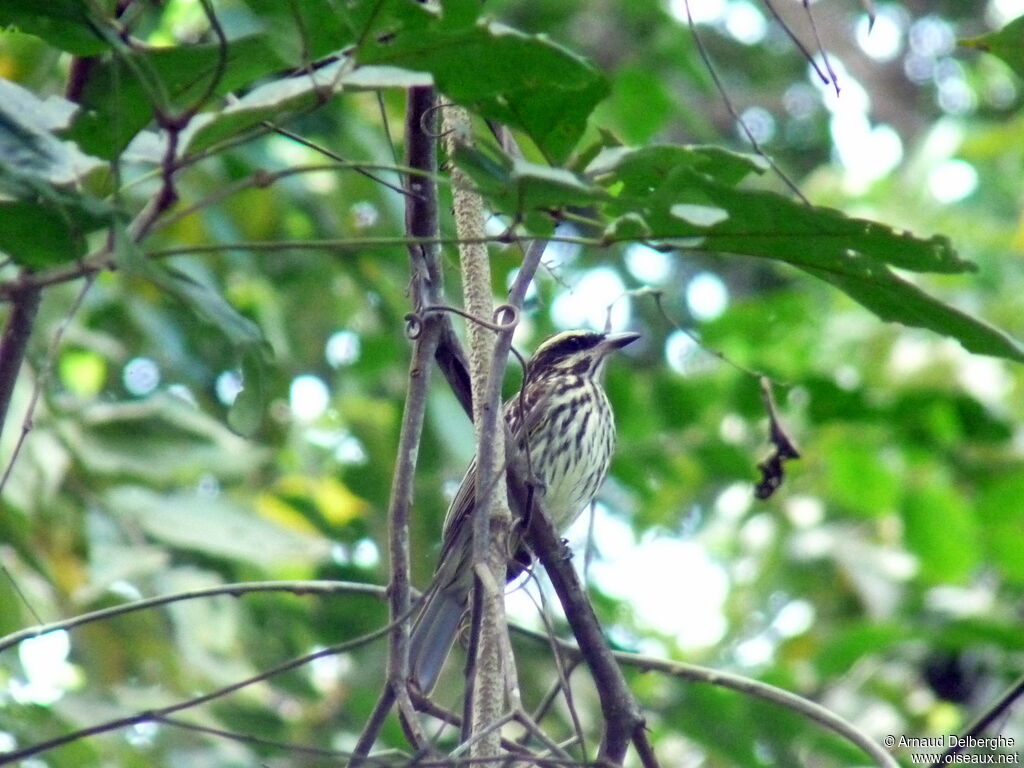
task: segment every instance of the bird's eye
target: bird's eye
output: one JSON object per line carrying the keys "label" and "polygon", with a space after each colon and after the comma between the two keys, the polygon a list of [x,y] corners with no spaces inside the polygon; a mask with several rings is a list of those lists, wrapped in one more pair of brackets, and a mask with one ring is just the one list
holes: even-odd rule
{"label": "bird's eye", "polygon": [[582,351],[590,348],[595,345],[595,340],[589,336],[585,335],[576,335],[565,339],[562,346],[566,354],[570,354]]}

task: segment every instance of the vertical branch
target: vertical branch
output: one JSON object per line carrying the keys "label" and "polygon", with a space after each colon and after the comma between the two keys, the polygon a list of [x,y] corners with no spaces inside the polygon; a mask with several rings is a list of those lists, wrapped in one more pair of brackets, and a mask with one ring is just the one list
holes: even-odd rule
{"label": "vertical branch", "polygon": [[0,435],[2,433],[14,388],[19,374],[41,298],[41,289],[34,286],[28,286],[20,290],[13,298],[11,311],[7,319],[0,342]]}
{"label": "vertical branch", "polygon": [[[642,712],[629,689],[622,671],[615,660],[601,632],[598,621],[556,531],[545,514],[534,513],[528,516],[527,540],[544,566],[563,608],[582,655],[589,667],[597,689],[605,722],[605,732],[598,760],[601,764],[622,765],[626,751],[631,741],[646,750],[647,745]],[[517,489],[513,495],[521,499],[527,496],[523,489]]]}
{"label": "vertical branch", "polygon": [[[474,610],[475,648],[469,664],[474,673],[469,683],[464,737],[471,739],[470,756],[475,759],[495,758],[501,755],[500,729],[488,727],[499,721],[504,702],[504,682],[501,633],[505,631],[503,595],[499,588],[487,589],[485,585],[504,583],[511,521],[504,484],[495,481],[501,476],[505,460],[503,440],[498,439],[500,415],[500,379],[504,366],[494,367],[495,333],[481,324],[471,322],[468,327],[473,408],[477,446],[476,455],[477,478],[475,507],[473,516]],[[456,231],[460,240],[460,252],[465,308],[473,317],[489,320],[493,313],[489,260],[485,238],[483,203],[459,168],[451,170]],[[443,114],[450,153],[471,140],[470,115],[461,107],[448,107]],[[489,570],[489,578],[481,579],[479,569]]]}
{"label": "vertical branch", "polygon": [[409,521],[414,496],[413,489],[420,441],[425,415],[431,364],[438,342],[438,325],[427,322],[419,325],[409,370],[408,388],[402,422],[388,513],[389,527],[389,551],[391,563],[391,578],[389,586],[389,600],[393,627],[390,634],[388,666],[388,686],[397,698],[405,727],[415,745],[420,749],[428,743],[415,718],[407,687],[409,627],[408,622],[400,620],[409,614],[410,604]]}
{"label": "vertical branch", "polygon": [[446,319],[441,314],[421,312],[423,308],[440,301],[443,293],[437,246],[422,241],[436,236],[438,230],[436,185],[434,181],[437,165],[435,136],[428,123],[430,116],[435,114],[435,93],[433,87],[414,87],[408,92],[405,128],[406,165],[424,173],[408,175],[405,180],[406,200],[405,229],[408,237],[421,240],[410,242],[410,289],[415,319],[413,329],[417,334],[409,371],[409,382],[389,506],[389,553],[390,563],[389,606],[393,627],[389,635],[387,683],[353,750],[350,768],[363,765],[393,704],[397,701],[403,726],[416,748],[423,748],[429,743],[418,724],[409,695],[407,683],[409,675],[409,624],[403,619],[410,614],[411,601],[410,594],[409,521],[413,498],[413,482],[420,438],[424,421],[431,358],[436,354]]}
{"label": "vertical branch", "polygon": [[[389,549],[391,564],[390,600],[392,620],[398,622],[391,634],[388,673],[389,686],[395,691],[406,728],[413,730],[413,739],[420,747],[426,743],[422,733],[416,733],[417,726],[407,688],[409,627],[407,622],[398,620],[409,613],[410,603],[409,523],[413,497],[412,491],[418,448],[424,420],[430,365],[437,349],[440,326],[435,317],[419,313],[418,335],[409,373],[409,386],[403,420],[389,514]],[[424,172],[420,175],[410,174],[406,180],[406,233],[413,238],[436,236],[438,229],[436,184],[434,180],[437,164],[436,142],[426,120],[434,113],[435,91],[429,87],[411,88],[407,101],[405,144],[408,165]],[[436,245],[414,244],[409,247],[410,256],[412,305],[416,313],[439,300],[442,293],[442,277],[438,264]]]}

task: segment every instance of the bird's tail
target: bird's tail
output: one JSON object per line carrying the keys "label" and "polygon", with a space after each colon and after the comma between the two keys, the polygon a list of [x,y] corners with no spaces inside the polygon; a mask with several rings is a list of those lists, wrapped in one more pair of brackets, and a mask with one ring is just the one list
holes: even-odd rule
{"label": "bird's tail", "polygon": [[428,595],[414,622],[410,636],[409,657],[411,678],[424,694],[429,694],[436,683],[446,659],[454,643],[465,608],[465,592],[456,593],[442,588],[432,590]]}

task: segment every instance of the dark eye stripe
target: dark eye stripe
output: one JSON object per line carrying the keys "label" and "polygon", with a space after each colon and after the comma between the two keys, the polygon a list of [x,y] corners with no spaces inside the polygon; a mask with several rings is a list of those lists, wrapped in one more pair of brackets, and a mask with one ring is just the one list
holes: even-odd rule
{"label": "dark eye stripe", "polygon": [[604,335],[597,333],[581,333],[562,338],[550,346],[541,350],[535,357],[535,361],[543,365],[549,365],[561,359],[595,347],[599,344]]}

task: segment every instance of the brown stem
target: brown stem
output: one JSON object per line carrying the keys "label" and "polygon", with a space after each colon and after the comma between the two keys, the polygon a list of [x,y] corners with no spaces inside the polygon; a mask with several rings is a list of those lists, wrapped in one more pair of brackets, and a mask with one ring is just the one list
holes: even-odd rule
{"label": "brown stem", "polygon": [[11,311],[7,319],[0,342],[0,435],[3,429],[13,392],[31,334],[41,297],[41,290],[35,286],[22,289],[13,298]]}
{"label": "brown stem", "polygon": [[[421,316],[409,372],[409,382],[389,507],[390,603],[392,618],[407,615],[410,604],[409,522],[416,462],[424,417],[431,359],[437,348],[444,316],[437,313],[427,313]],[[411,88],[407,97],[406,124],[406,164],[424,174],[409,174],[406,178],[406,234],[418,237],[435,237],[438,231],[436,185],[433,179],[437,166],[435,138],[424,122],[434,111],[434,89],[427,87]],[[407,685],[409,628],[407,622],[397,622],[390,635],[387,683],[354,748],[350,767],[364,764],[393,705],[397,702],[406,734],[419,750],[430,745],[414,717]],[[438,303],[442,282],[436,245],[424,243],[409,244],[413,311],[420,313],[423,307]]]}
{"label": "brown stem", "polygon": [[[567,619],[595,681],[605,722],[606,729],[598,760],[621,766],[630,742],[645,725],[642,713],[627,685],[623,674],[604,638],[592,607],[584,592],[564,546],[547,517],[535,508],[528,517],[529,522],[526,533],[528,543],[543,564],[562,605]],[[526,489],[518,489],[511,497],[518,499],[527,498],[521,493]]]}

